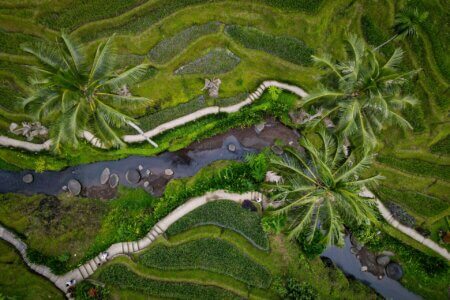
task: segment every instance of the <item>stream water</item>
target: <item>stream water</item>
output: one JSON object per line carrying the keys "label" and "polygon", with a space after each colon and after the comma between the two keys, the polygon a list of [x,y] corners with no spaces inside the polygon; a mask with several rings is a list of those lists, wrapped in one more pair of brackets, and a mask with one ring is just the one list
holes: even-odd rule
{"label": "stream water", "polygon": [[[272,144],[277,138],[289,145],[298,138],[298,134],[276,122],[268,120],[264,131],[257,134],[253,128],[234,129],[225,134],[216,136],[194,144],[183,150],[175,152],[167,152],[151,157],[133,156],[120,160],[99,162],[70,167],[61,171],[50,171],[39,173],[27,171],[15,172],[0,170],[0,193],[21,193],[30,194],[43,193],[49,195],[56,195],[62,192],[70,179],[77,179],[85,189],[101,186],[100,177],[103,170],[108,167],[111,172],[117,174],[121,184],[130,187],[143,186],[143,182],[148,182],[152,187],[155,194],[161,194],[169,179],[192,176],[205,166],[219,160],[242,160],[247,153],[257,152],[263,148]],[[411,300],[422,299],[409,291],[396,281],[386,277],[380,280],[370,273],[361,271],[361,264],[354,254],[350,253],[351,241],[346,237],[345,248],[330,247],[321,255],[330,258],[342,271],[371,287],[387,299],[401,300],[406,299]],[[143,180],[136,184],[129,183],[126,179],[127,170],[138,170],[140,165],[143,169],[139,171]],[[24,175],[32,173],[34,179],[32,183],[25,183],[22,179]],[[170,168],[173,172],[173,176],[165,176],[164,171]],[[234,144],[234,151],[230,151],[228,145]],[[147,170],[151,171],[150,175],[146,174]]]}

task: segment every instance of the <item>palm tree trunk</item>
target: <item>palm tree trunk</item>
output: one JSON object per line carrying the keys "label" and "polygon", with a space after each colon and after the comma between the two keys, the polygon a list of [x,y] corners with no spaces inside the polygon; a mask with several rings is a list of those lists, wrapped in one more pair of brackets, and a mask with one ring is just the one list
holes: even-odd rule
{"label": "palm tree trunk", "polygon": [[376,51],[384,46],[393,40],[398,37],[398,34],[396,34],[389,39],[380,45],[375,48],[374,47],[374,51]]}
{"label": "palm tree trunk", "polygon": [[134,123],[130,121],[126,121],[128,125],[135,129],[138,133],[142,135],[148,142],[156,148],[158,147],[158,144],[157,144],[149,138],[148,138],[140,127]]}

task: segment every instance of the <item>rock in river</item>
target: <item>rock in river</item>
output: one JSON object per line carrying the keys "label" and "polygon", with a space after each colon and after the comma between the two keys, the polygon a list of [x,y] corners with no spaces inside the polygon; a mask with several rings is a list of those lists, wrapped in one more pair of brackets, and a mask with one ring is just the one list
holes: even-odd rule
{"label": "rock in river", "polygon": [[228,146],[228,150],[231,152],[235,152],[236,150],[236,146],[233,144],[229,144]]}
{"label": "rock in river", "polygon": [[70,179],[67,185],[68,187],[68,189],[72,195],[76,196],[80,194],[81,190],[81,184],[78,180],[74,179]]}
{"label": "rock in river", "polygon": [[110,187],[113,188],[117,187],[117,186],[119,182],[119,178],[117,174],[113,173],[110,177],[109,180]]}
{"label": "rock in river", "polygon": [[164,174],[167,176],[172,176],[174,173],[172,169],[165,169]]}
{"label": "rock in river", "polygon": [[110,176],[110,172],[109,168],[105,168],[102,172],[100,177],[100,181],[102,185],[106,184],[108,181]]}
{"label": "rock in river", "polygon": [[397,281],[401,279],[403,275],[403,270],[401,266],[399,264],[390,262],[386,267],[386,273],[388,277]]}
{"label": "rock in river", "polygon": [[126,178],[128,182],[132,184],[138,184],[141,178],[140,172],[135,169],[131,169],[126,172]]}
{"label": "rock in river", "polygon": [[390,257],[385,255],[379,255],[376,259],[377,263],[382,266],[384,266],[388,265],[390,261]]}
{"label": "rock in river", "polygon": [[29,173],[29,174],[24,175],[22,179],[24,183],[28,183],[28,184],[33,182],[34,178],[32,174]]}

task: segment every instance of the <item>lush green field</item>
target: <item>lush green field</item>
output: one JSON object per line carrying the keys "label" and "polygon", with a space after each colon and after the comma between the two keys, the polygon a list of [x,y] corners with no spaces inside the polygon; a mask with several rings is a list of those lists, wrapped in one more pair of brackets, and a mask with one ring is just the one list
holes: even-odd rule
{"label": "lush green field", "polygon": [[[381,135],[377,162],[367,174],[380,173],[386,177],[376,191],[381,200],[398,204],[416,219],[418,226],[430,232],[431,238],[440,243],[439,230],[449,230],[450,206],[449,102],[450,59],[447,48],[450,43],[447,0],[439,0],[110,0],[106,6],[103,0],[70,0],[26,1],[0,0],[0,135],[18,138],[9,132],[9,124],[27,119],[20,100],[29,90],[30,67],[38,63],[19,48],[21,44],[53,39],[63,29],[86,44],[86,50],[92,54],[99,42],[115,33],[120,67],[132,66],[143,61],[153,66],[145,80],[131,87],[131,93],[154,100],[144,109],[126,111],[137,118],[143,129],[148,130],[172,119],[212,105],[228,106],[240,101],[264,80],[273,79],[301,86],[311,92],[322,78],[323,71],[311,65],[310,55],[328,53],[338,58],[346,57],[344,41],[349,33],[355,33],[365,38],[368,44],[379,45],[391,37],[394,16],[406,6],[428,12],[430,17],[419,27],[417,37],[396,40],[381,49],[379,55],[386,57],[399,45],[406,51],[402,70],[420,69],[419,76],[404,87],[420,101],[416,107],[404,109],[403,113],[413,126],[413,130],[404,132],[388,126]],[[235,177],[225,179],[214,167],[206,169],[196,177],[171,182],[163,198],[155,199],[140,191],[121,190],[119,198],[111,202],[73,198],[48,199],[40,195],[31,197],[0,195],[0,222],[15,231],[31,245],[31,258],[62,272],[105,249],[113,242],[138,239],[158,220],[189,198],[219,187],[239,192],[260,187],[247,165],[228,165]],[[228,242],[237,239],[241,253],[254,253],[258,263],[267,267],[274,278],[287,273],[312,285],[322,298],[370,298],[365,288],[348,280],[339,272],[324,268],[318,259],[308,261],[296,247],[281,236],[271,237],[270,252],[264,254],[248,242],[265,248],[269,245],[257,223],[260,217],[236,207],[215,207],[223,204],[210,204],[214,210],[206,206],[172,226],[169,231],[169,241],[185,237],[220,238]],[[113,160],[132,155],[151,155],[181,149],[193,142],[236,127],[254,125],[269,115],[275,115],[285,121],[289,120],[287,113],[299,101],[298,97],[284,93],[274,102],[267,94],[255,104],[235,114],[211,116],[165,133],[154,139],[160,146],[157,150],[145,143],[107,151],[94,149],[84,142],[78,151],[68,151],[59,156],[48,153],[39,154],[0,147],[0,169],[13,170],[24,168],[42,171],[101,160]],[[139,293],[171,297],[184,296],[194,298],[201,294],[211,298],[225,298],[254,296],[263,298],[267,291],[249,290],[241,279],[223,276],[223,264],[217,264],[216,277],[211,277],[211,286],[200,284],[212,275],[197,271],[197,282],[185,280],[190,275],[179,271],[163,271],[163,276],[132,261],[122,261],[102,269],[98,277],[113,287],[112,294],[135,299]],[[429,261],[410,249],[428,250],[400,235],[401,245],[393,238],[379,243],[397,252],[406,272],[403,284],[429,299],[443,298],[443,275],[431,276],[422,266]],[[205,79],[215,75],[222,80],[219,99],[211,99],[201,91]],[[38,295],[51,293],[44,283],[34,284],[35,276],[23,271],[24,267],[14,260],[14,264]],[[20,280],[15,287],[20,298],[26,294]],[[222,228],[209,231],[209,226],[215,222]],[[184,279],[174,284],[169,279],[178,276]],[[239,58],[239,63],[231,59],[227,51]],[[240,211],[234,220],[228,213]],[[187,72],[175,72],[185,65]],[[131,133],[131,129],[123,129],[123,133]]]}

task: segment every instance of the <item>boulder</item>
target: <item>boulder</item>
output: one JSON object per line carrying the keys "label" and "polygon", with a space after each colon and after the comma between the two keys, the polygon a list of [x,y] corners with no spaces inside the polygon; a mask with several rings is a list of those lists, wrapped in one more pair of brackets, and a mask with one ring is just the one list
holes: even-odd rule
{"label": "boulder", "polygon": [[117,186],[119,182],[119,178],[117,174],[114,173],[110,175],[109,182],[110,187],[113,188],[117,187]]}
{"label": "boulder", "polygon": [[395,280],[399,280],[402,278],[403,274],[403,270],[401,266],[399,264],[390,262],[386,267],[386,273],[388,277]]}
{"label": "boulder", "polygon": [[78,180],[74,179],[70,179],[67,185],[68,187],[69,192],[73,195],[76,196],[80,194],[81,190],[82,187],[80,182]]}
{"label": "boulder", "polygon": [[282,155],[284,152],[282,148],[281,147],[276,145],[272,145],[271,148],[272,152],[276,154],[277,155]]}
{"label": "boulder", "polygon": [[165,169],[164,174],[167,176],[172,176],[174,173],[172,169]]}
{"label": "boulder", "polygon": [[134,169],[131,169],[126,172],[126,177],[127,181],[131,184],[136,184],[140,182],[141,176],[138,170]]}
{"label": "boulder", "polygon": [[142,171],[143,170],[143,166],[141,165],[139,165],[138,168],[139,171]]}
{"label": "boulder", "polygon": [[376,259],[377,263],[382,266],[387,266],[390,262],[390,257],[385,255],[379,255]]}
{"label": "boulder", "polygon": [[100,183],[103,185],[107,183],[109,179],[110,175],[110,170],[109,168],[105,168],[102,172],[100,178]]}
{"label": "boulder", "polygon": [[145,173],[147,175],[145,176],[150,176],[151,174],[151,172],[148,168]]}
{"label": "boulder", "polygon": [[368,267],[366,266],[362,266],[361,269],[362,272],[367,272],[368,271]]}
{"label": "boulder", "polygon": [[257,134],[259,134],[263,131],[265,127],[265,123],[264,122],[256,125],[255,126],[255,130]]}
{"label": "boulder", "polygon": [[229,144],[228,146],[228,150],[231,152],[235,152],[236,150],[236,146],[233,144]]}
{"label": "boulder", "polygon": [[31,173],[27,173],[29,174],[24,175],[22,179],[24,183],[27,183],[28,184],[33,182],[34,178],[32,174]]}

